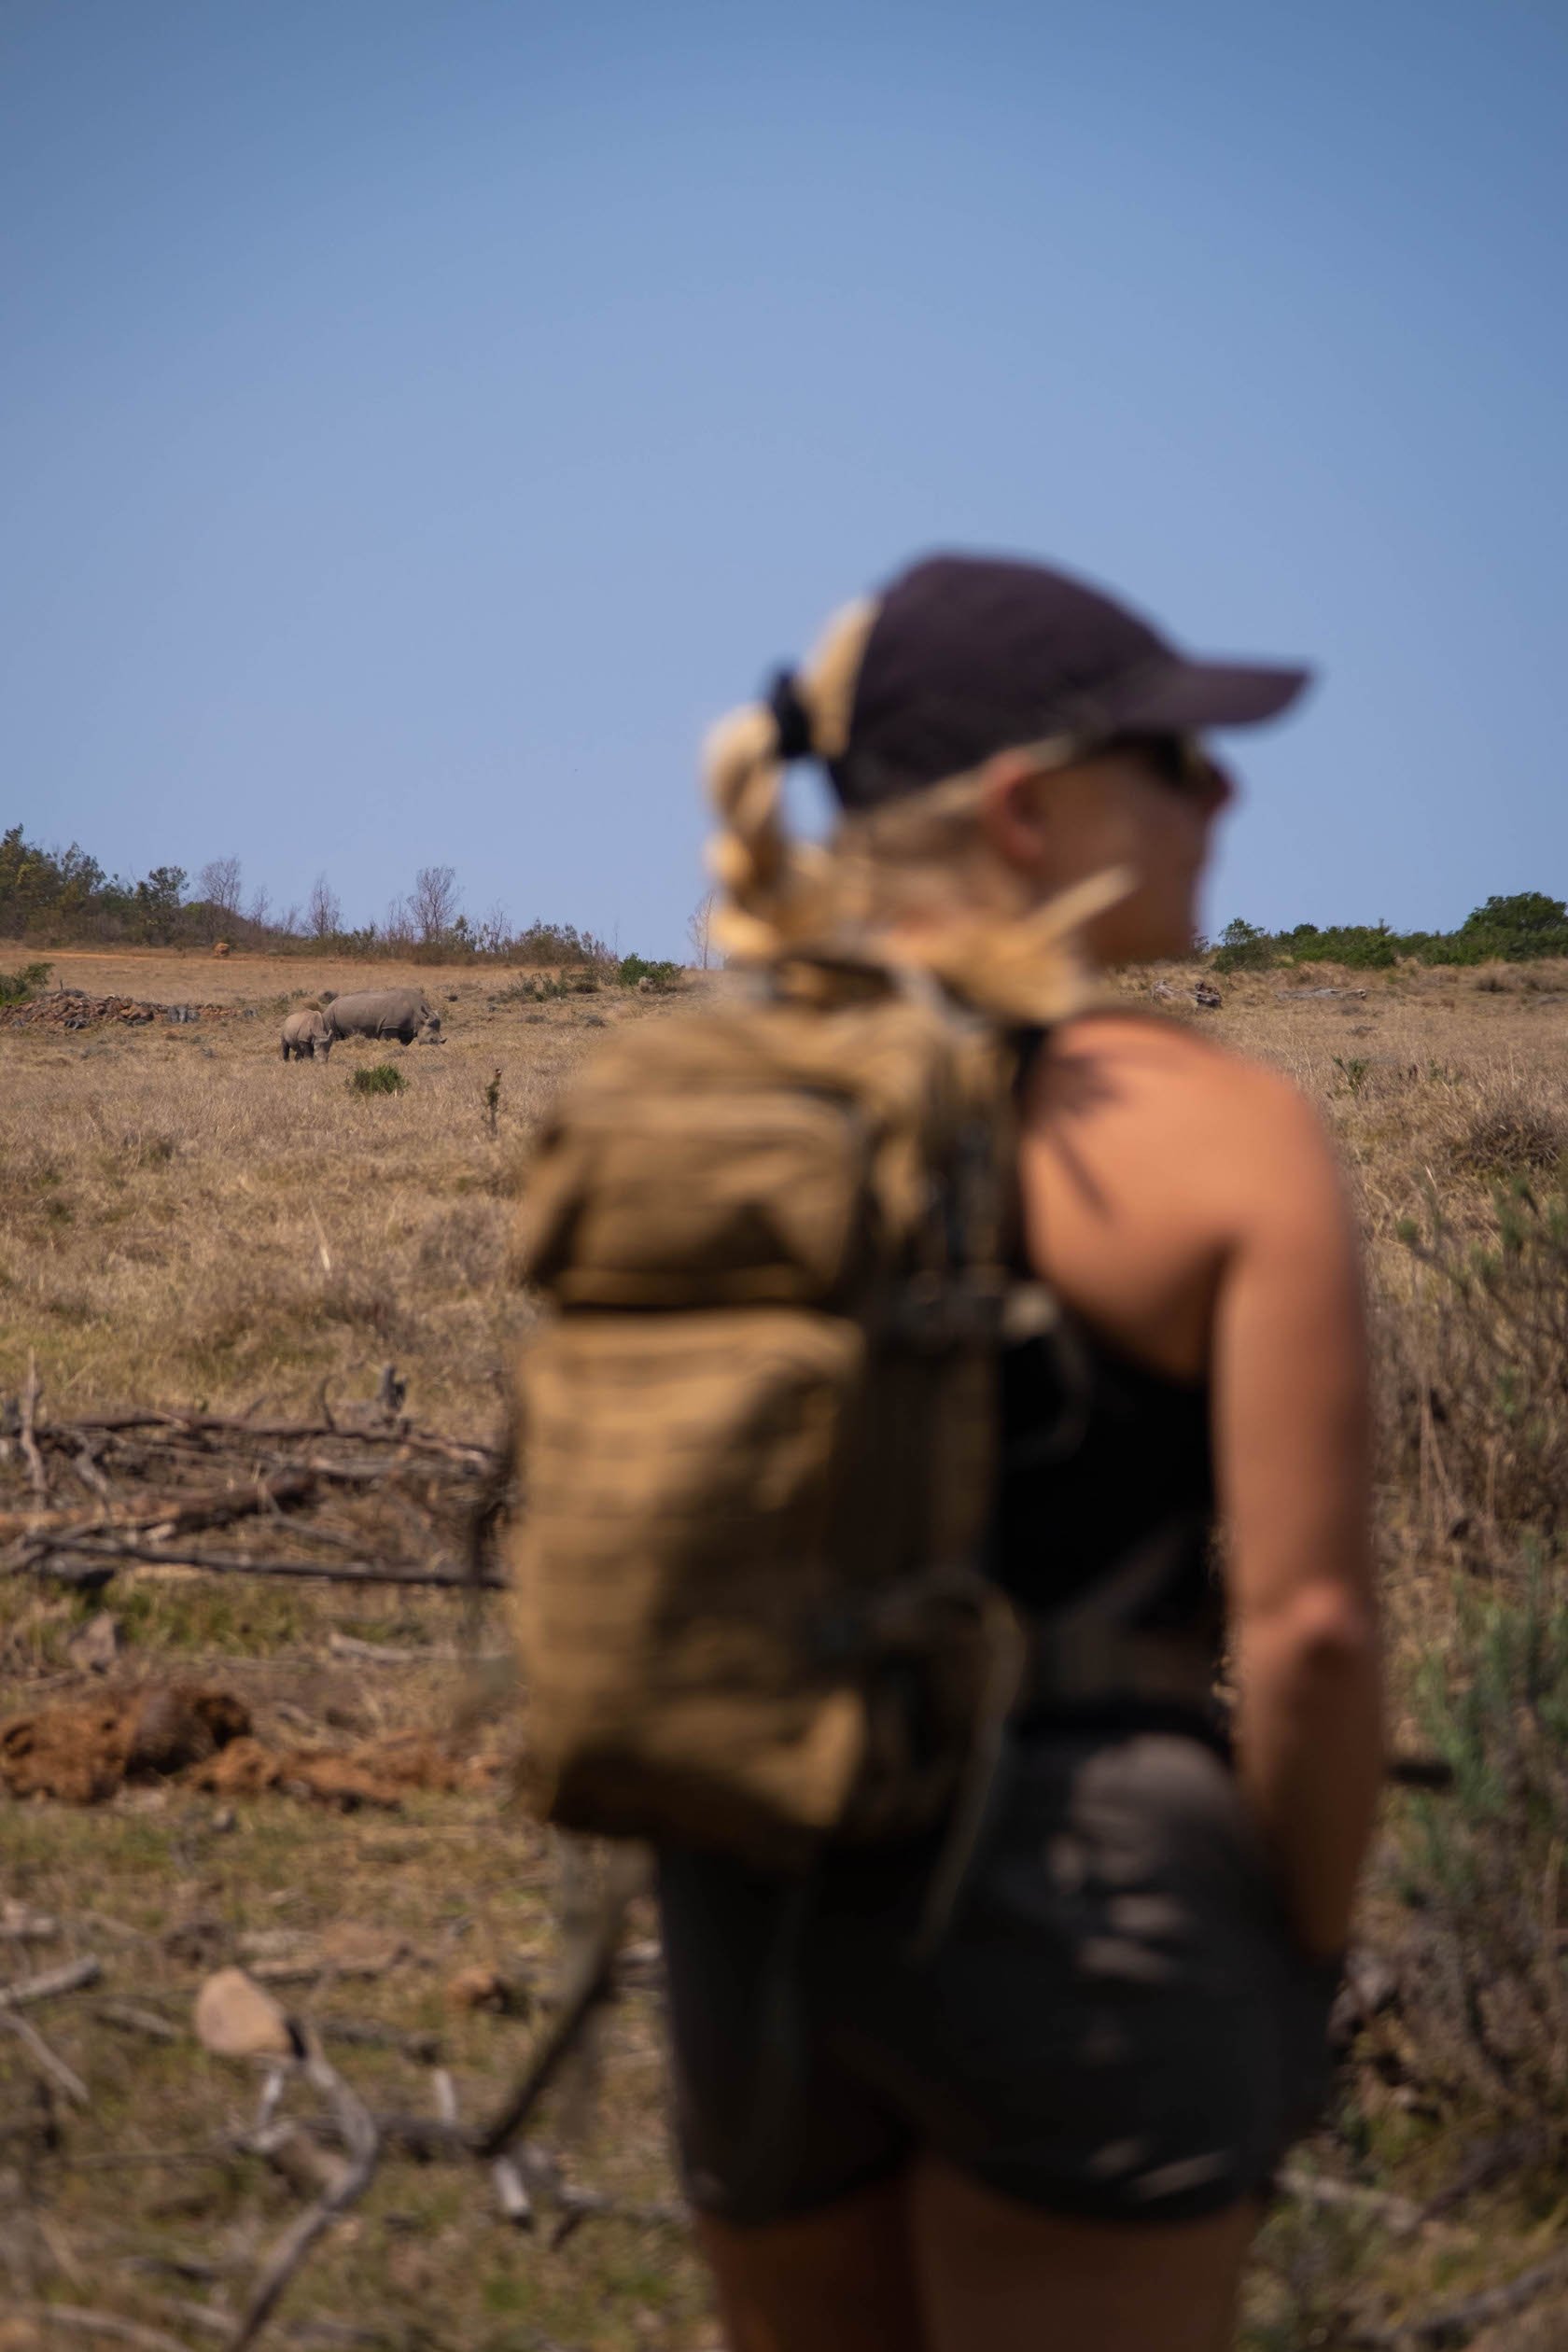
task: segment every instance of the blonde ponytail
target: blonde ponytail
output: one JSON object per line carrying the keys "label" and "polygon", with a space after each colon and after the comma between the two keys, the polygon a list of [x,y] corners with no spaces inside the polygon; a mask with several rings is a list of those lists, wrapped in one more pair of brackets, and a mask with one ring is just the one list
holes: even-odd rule
{"label": "blonde ponytail", "polygon": [[[807,946],[896,960],[929,973],[995,1015],[1022,1021],[1057,1020],[1087,1001],[1092,992],[1078,941],[1084,924],[1131,888],[1131,875],[1119,869],[1077,884],[1042,906],[1001,901],[1000,877],[965,889],[981,846],[973,816],[984,777],[983,768],[844,819],[831,851],[791,836],[783,815],[785,747],[775,707],[755,702],[731,712],[710,731],[703,756],[708,793],[721,826],[707,846],[708,865],[728,899],[714,914],[713,938],[738,963],[768,962]],[[861,599],[834,616],[804,668],[789,679],[791,753],[832,762],[847,748],[861,664],[879,607]],[[1068,763],[1075,748],[1065,743],[1039,746],[1043,766]],[[887,933],[896,926],[899,936],[891,956]]]}
{"label": "blonde ponytail", "polygon": [[[708,846],[708,863],[730,901],[715,917],[715,935],[725,951],[739,961],[769,960],[792,945],[827,943],[838,925],[833,858],[819,847],[790,836],[782,806],[784,770],[778,721],[771,707],[752,703],[733,712],[712,729],[704,751],[709,797],[721,826]],[[791,682],[809,753],[821,761],[835,758],[847,744],[856,681],[877,607],[866,599],[847,608],[829,625],[812,657]]]}

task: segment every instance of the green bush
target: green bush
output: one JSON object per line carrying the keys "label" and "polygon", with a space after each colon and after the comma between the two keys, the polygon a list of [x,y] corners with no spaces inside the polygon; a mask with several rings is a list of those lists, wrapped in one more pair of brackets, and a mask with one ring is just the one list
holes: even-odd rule
{"label": "green bush", "polygon": [[1410,1800],[1396,1827],[1398,1881],[1407,1913],[1407,1963],[1401,1969],[1400,2028],[1439,2125],[1505,2122],[1529,2135],[1539,2162],[1560,2162],[1568,2149],[1568,2000],[1562,1950],[1568,1886],[1562,1866],[1568,1833],[1568,1612],[1561,1579],[1528,1551],[1521,1589],[1486,1589],[1466,1580],[1460,1593],[1456,1639],[1426,1660],[1415,1701],[1420,1728],[1453,1773],[1449,1791]]}
{"label": "green bush", "polygon": [[1281,944],[1287,961],[1332,961],[1352,969],[1387,969],[1393,967],[1405,948],[1405,941],[1382,923],[1376,926],[1340,926],[1323,930],[1312,924],[1299,925],[1281,936]]}
{"label": "green bush", "polygon": [[591,931],[579,931],[576,927],[536,920],[509,943],[509,959],[518,964],[564,967],[604,967],[614,962],[612,951]]}
{"label": "green bush", "polygon": [[399,1094],[407,1088],[408,1081],[397,1068],[389,1063],[381,1063],[356,1070],[348,1081],[351,1090],[362,1096]]}
{"label": "green bush", "polygon": [[11,972],[0,972],[0,1004],[18,1004],[28,1001],[43,989],[53,967],[48,962],[36,961]]}
{"label": "green bush", "polygon": [[1538,891],[1491,897],[1468,916],[1450,944],[1461,952],[1441,960],[1470,961],[1519,961],[1544,956],[1568,956],[1568,905]]}
{"label": "green bush", "polygon": [[631,988],[646,978],[651,988],[660,992],[675,988],[680,981],[681,968],[677,962],[667,959],[648,959],[635,952],[622,959],[616,970],[615,977],[619,985]]}
{"label": "green bush", "polygon": [[1212,958],[1213,968],[1220,973],[1267,969],[1280,960],[1278,944],[1272,935],[1239,917],[1225,925]]}
{"label": "green bush", "polygon": [[1239,917],[1225,926],[1212,955],[1216,972],[1257,971],[1307,962],[1328,962],[1357,970],[1390,969],[1405,957],[1434,966],[1469,966],[1490,961],[1524,961],[1547,956],[1568,957],[1568,905],[1539,891],[1488,898],[1454,932],[1394,931],[1387,924],[1322,927],[1305,922],[1273,934]]}

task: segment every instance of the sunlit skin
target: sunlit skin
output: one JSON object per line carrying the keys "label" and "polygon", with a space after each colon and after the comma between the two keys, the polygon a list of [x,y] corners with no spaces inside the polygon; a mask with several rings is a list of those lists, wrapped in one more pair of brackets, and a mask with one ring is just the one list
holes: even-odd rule
{"label": "sunlit skin", "polygon": [[[1021,1172],[1029,1254],[1066,1302],[1112,1342],[1171,1378],[1210,1381],[1215,1456],[1227,1533],[1227,1603],[1239,1692],[1239,1773],[1299,1944],[1316,1957],[1342,1950],[1381,1776],[1380,1680],[1370,1561],[1367,1380],[1356,1249],[1335,1160],[1312,1113],[1286,1083],[1174,1022],[1106,1012],[1061,1023],[1039,1059],[1026,1109]],[[1252,2206],[1185,2225],[1081,2223],[1007,2201],[928,2158],[898,2179],[817,2214],[751,2229],[702,2222],[735,2352],[1222,2352],[1232,2342],[1237,2279],[1258,2215]],[[1012,751],[987,763],[977,819],[1000,895],[1026,904],[1113,865],[1130,870],[1130,892],[1094,922],[1086,946],[1101,965],[1186,954],[1213,828],[1233,790],[1216,767],[1178,789],[1122,752],[1050,774]]]}

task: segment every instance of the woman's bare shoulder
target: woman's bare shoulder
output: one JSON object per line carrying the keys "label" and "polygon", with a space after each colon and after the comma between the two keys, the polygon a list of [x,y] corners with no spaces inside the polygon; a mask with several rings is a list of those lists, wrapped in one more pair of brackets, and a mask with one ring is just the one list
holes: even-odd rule
{"label": "woman's bare shoulder", "polygon": [[1260,1099],[1280,1093],[1300,1099],[1297,1090],[1277,1071],[1239,1052],[1212,1031],[1165,1015],[1099,1005],[1062,1021],[1047,1033],[1047,1050],[1051,1058],[1089,1057],[1132,1074],[1140,1071],[1180,1077],[1183,1081],[1256,1092]]}
{"label": "woman's bare shoulder", "polygon": [[1052,1029],[1043,1059],[1041,1102],[1048,1114],[1053,1102],[1103,1100],[1111,1116],[1114,1107],[1155,1127],[1173,1121],[1189,1141],[1204,1139],[1203,1158],[1223,1161],[1238,1150],[1254,1171],[1261,1160],[1281,1158],[1309,1182],[1321,1178],[1338,1183],[1333,1149],[1317,1109],[1289,1076],[1240,1053],[1219,1038],[1169,1017],[1112,1008],[1085,1012]]}

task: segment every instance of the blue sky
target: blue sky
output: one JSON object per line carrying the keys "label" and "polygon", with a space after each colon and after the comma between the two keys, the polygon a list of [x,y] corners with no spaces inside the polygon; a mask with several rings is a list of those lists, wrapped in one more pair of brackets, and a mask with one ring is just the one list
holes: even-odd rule
{"label": "blue sky", "polygon": [[130,871],[231,854],[283,903],[326,871],[353,919],[377,917],[424,862],[452,863],[470,908],[577,922],[649,952],[674,952],[701,884],[695,755],[703,726],[808,642],[832,607],[933,545],[1038,553],[1107,581],[1201,650],[1312,657],[1323,682],[1299,719],[1234,746],[1250,791],[1223,851],[1210,917],[1449,925],[1491,890],[1568,889],[1568,828],[1556,765],[1564,608],[1568,14],[1556,0],[1324,0],[1310,9],[1218,0],[794,6],[421,0],[5,0],[0,9],[0,819]]}

